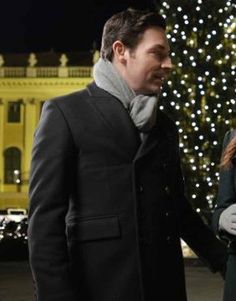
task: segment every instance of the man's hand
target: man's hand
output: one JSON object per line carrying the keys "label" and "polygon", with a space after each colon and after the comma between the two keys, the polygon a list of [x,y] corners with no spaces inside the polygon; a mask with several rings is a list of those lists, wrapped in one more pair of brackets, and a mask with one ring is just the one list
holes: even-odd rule
{"label": "man's hand", "polygon": [[224,210],[221,214],[219,220],[219,229],[222,230],[223,230],[231,234],[236,236],[236,204],[233,204]]}

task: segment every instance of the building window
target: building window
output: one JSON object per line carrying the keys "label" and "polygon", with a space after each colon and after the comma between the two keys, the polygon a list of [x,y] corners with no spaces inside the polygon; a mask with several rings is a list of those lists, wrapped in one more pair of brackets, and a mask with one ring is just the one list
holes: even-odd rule
{"label": "building window", "polygon": [[6,149],[4,153],[4,182],[7,184],[18,184],[19,178],[20,180],[21,161],[21,153],[19,149],[15,147],[11,147],[11,148]]}
{"label": "building window", "polygon": [[11,123],[15,123],[20,122],[21,116],[20,117],[21,109],[21,102],[19,101],[9,101],[8,104],[8,122]]}

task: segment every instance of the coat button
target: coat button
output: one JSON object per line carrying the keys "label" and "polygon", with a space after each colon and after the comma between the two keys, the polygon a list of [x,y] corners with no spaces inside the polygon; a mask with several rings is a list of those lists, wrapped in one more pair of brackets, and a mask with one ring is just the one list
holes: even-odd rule
{"label": "coat button", "polygon": [[167,194],[170,194],[170,190],[169,186],[165,186],[165,190]]}
{"label": "coat button", "polygon": [[165,216],[168,217],[169,217],[169,212],[167,212],[169,211],[165,212]]}
{"label": "coat button", "polygon": [[166,238],[167,243],[170,243],[171,242],[171,238],[172,237],[168,236]]}
{"label": "coat button", "polygon": [[163,164],[163,168],[166,169],[168,164],[166,162],[164,163]]}
{"label": "coat button", "polygon": [[139,186],[139,191],[142,192],[144,191],[142,190],[144,190],[142,185]]}

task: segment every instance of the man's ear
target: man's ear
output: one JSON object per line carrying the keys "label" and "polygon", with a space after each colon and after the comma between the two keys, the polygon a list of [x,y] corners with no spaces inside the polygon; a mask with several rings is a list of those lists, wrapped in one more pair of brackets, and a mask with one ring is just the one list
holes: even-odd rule
{"label": "man's ear", "polygon": [[121,63],[126,63],[126,48],[123,43],[119,40],[118,40],[114,42],[112,46],[113,50],[114,58],[120,62]]}

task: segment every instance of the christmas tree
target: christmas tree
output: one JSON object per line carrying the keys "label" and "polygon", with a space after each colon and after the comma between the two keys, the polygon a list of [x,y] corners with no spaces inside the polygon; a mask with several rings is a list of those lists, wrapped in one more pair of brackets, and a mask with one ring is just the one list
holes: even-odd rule
{"label": "christmas tree", "polygon": [[232,127],[232,113],[236,112],[235,84],[236,58],[236,19],[235,15],[236,5],[233,0],[185,0],[181,1],[167,0],[161,3],[158,8],[160,12],[167,20],[167,30],[172,52],[173,72],[163,90],[160,100],[160,109],[164,111],[175,120],[179,130],[180,138],[180,152],[186,185],[186,194],[194,207],[208,222],[211,217],[211,213],[215,203],[218,188],[219,172],[219,164],[224,133]]}

